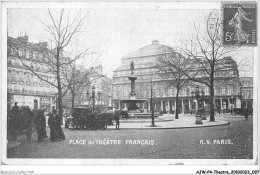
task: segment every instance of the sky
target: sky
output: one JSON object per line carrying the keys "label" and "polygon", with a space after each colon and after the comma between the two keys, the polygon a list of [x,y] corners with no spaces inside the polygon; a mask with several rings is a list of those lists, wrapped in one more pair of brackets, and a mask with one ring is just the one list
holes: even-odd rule
{"label": "sky", "polygon": [[[152,40],[158,40],[160,44],[171,46],[177,41],[185,39],[191,30],[191,25],[194,21],[201,24],[204,16],[214,9],[220,9],[220,3],[202,3],[193,5],[189,2],[189,6],[177,3],[169,4],[165,4],[161,2],[153,3],[130,4],[122,3],[110,3],[107,5],[93,4],[85,2],[85,4],[64,7],[73,7],[71,11],[71,19],[81,6],[81,17],[86,13],[86,18],[81,28],[81,32],[76,35],[68,49],[74,50],[84,50],[88,48],[88,58],[84,59],[85,63],[93,62],[97,63],[101,63],[103,67],[104,72],[107,76],[112,77],[112,71],[121,65],[121,58],[129,53],[151,44]],[[29,37],[29,42],[50,41],[51,36],[44,30],[44,26],[42,22],[49,24],[50,20],[48,13],[47,8],[43,8],[38,4],[35,8],[24,6],[27,8],[9,8],[8,13],[8,36],[17,37],[26,33]],[[252,50],[247,48],[244,52],[239,54],[240,57],[244,56],[253,57]],[[237,53],[232,55],[237,57]],[[51,7],[47,5],[42,7]],[[55,9],[50,10],[55,11]]]}

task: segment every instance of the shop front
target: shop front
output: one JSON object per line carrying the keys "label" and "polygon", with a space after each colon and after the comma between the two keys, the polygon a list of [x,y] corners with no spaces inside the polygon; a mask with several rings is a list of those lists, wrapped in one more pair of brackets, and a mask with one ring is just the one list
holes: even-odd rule
{"label": "shop front", "polygon": [[48,97],[41,97],[40,100],[40,109],[45,109],[46,112],[49,113],[51,112],[51,99]]}

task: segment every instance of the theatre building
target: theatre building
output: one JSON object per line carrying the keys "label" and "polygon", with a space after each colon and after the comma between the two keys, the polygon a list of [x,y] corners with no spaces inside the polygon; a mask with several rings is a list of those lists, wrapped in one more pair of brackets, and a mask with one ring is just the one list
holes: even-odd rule
{"label": "theatre building", "polygon": [[7,92],[7,100],[8,108],[11,108],[16,101],[18,106],[28,106],[32,109],[45,109],[49,112],[56,108],[56,99],[55,95],[57,92],[56,88],[47,83],[40,79],[38,77],[25,67],[23,63],[30,65],[31,61],[34,63],[30,66],[37,66],[37,74],[45,79],[55,82],[54,75],[48,72],[45,66],[42,62],[38,61],[40,57],[44,56],[40,53],[36,52],[35,50],[29,49],[25,46],[28,45],[37,47],[39,44],[47,48],[47,43],[40,43],[34,44],[28,42],[28,36],[23,36],[16,38],[8,37],[7,44]]}
{"label": "theatre building", "polygon": [[240,79],[241,85],[242,89],[241,87],[242,93],[242,106],[245,108],[253,108],[253,77],[241,77]]}
{"label": "theatre building", "polygon": [[[156,59],[162,55],[162,50],[173,49],[168,46],[162,45],[156,40],[151,42],[153,44],[141,48],[138,50],[130,53],[121,59],[121,66],[115,69],[113,73],[113,102],[117,109],[127,109],[127,105],[120,102],[123,99],[128,99],[130,92],[130,82],[128,78],[131,74],[130,69],[130,65],[133,60],[134,64],[134,73],[137,77],[136,84],[136,97],[142,99],[147,99],[147,103],[139,104],[139,109],[150,111],[150,107],[151,91],[155,105],[155,112],[171,112],[176,110],[176,88],[168,86],[170,78],[166,79],[161,77],[161,72],[151,67],[151,63],[156,61]],[[242,87],[244,84],[240,82],[239,73],[231,68],[221,72],[217,72],[215,76],[218,80],[214,87],[215,95],[214,104],[222,109],[220,110],[229,110],[230,106],[234,108],[241,108],[243,97],[243,92],[247,93],[248,100],[247,104],[251,104],[250,94],[252,91],[252,87],[248,87],[251,91]],[[205,106],[208,106],[209,100],[209,88],[203,84],[192,82],[180,90],[179,95],[178,110],[182,113],[188,112],[192,109],[195,109],[196,104],[192,98],[191,92],[194,91],[196,86],[198,85],[200,89],[205,92]],[[230,57],[223,57],[221,64],[236,64],[236,62]],[[225,81],[230,74],[229,81]],[[198,69],[201,66],[197,65]],[[202,78],[205,75],[201,75]]]}

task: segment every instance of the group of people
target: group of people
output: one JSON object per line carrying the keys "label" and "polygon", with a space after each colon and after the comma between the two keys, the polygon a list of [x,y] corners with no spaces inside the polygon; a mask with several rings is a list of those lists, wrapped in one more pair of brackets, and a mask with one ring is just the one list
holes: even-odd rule
{"label": "group of people", "polygon": [[[52,141],[65,140],[65,136],[63,131],[61,127],[61,120],[62,120],[56,112],[56,110],[54,110],[53,113],[49,113],[48,124],[50,128],[50,140]],[[44,113],[44,110],[39,110],[38,115],[35,116],[35,123],[38,136],[38,141],[42,143],[43,139],[47,138],[46,125],[46,121]]]}
{"label": "group of people", "polygon": [[247,121],[250,114],[252,117],[253,113],[253,109],[251,108],[245,108],[244,110],[243,108],[243,112],[242,110],[244,117],[245,115],[245,118]]}
{"label": "group of people", "polygon": [[[16,101],[15,104],[12,109],[12,118],[18,118],[18,116],[25,115],[26,121],[25,120],[26,134],[27,140],[30,140],[33,132],[33,128],[35,128],[36,129],[38,141],[41,142],[45,139],[48,138],[46,130],[46,120],[45,116],[46,116],[45,110],[33,110],[31,111],[29,107],[28,107],[20,113],[18,112],[20,111]],[[48,124],[50,128],[50,139],[51,141],[64,140],[65,136],[63,131],[61,127],[61,123],[62,118],[57,114],[56,110],[54,110],[53,113],[47,114],[49,115]],[[12,122],[14,121],[13,119]]]}
{"label": "group of people", "polygon": [[56,110],[54,110],[52,115],[51,113],[49,116],[48,123],[48,124],[50,128],[50,140],[53,141],[61,140],[65,140],[65,136],[63,131],[61,127],[61,120],[63,119],[56,114]]}

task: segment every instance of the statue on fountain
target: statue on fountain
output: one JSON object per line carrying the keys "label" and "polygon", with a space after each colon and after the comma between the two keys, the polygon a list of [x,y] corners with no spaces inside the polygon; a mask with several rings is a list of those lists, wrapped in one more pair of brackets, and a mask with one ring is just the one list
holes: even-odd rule
{"label": "statue on fountain", "polygon": [[134,75],[134,62],[132,61],[130,65],[131,75]]}

